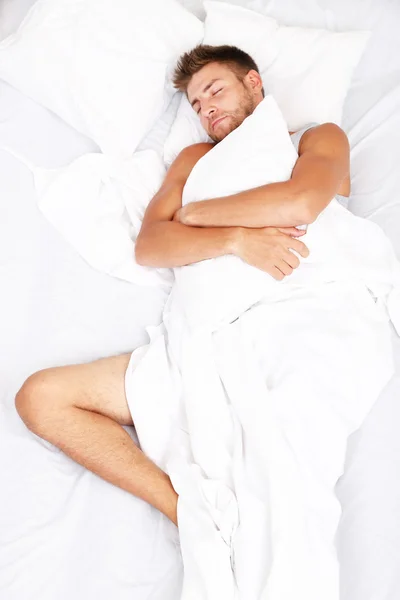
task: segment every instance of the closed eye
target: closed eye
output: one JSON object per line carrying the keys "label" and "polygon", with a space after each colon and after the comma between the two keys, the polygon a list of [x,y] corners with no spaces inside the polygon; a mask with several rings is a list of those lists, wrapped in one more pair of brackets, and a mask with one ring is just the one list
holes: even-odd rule
{"label": "closed eye", "polygon": [[[221,88],[217,90],[212,93],[211,95],[214,96],[223,90],[223,88]],[[195,110],[196,114],[199,115],[200,111],[200,105],[196,105],[198,106]]]}

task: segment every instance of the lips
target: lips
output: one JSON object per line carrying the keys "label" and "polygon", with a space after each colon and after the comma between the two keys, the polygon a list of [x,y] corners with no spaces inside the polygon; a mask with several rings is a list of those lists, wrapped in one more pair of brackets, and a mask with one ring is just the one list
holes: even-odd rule
{"label": "lips", "polygon": [[226,116],[222,116],[224,117],[221,117],[217,119],[212,122],[211,127],[213,129],[215,129],[215,126],[220,123],[220,122],[226,118]]}

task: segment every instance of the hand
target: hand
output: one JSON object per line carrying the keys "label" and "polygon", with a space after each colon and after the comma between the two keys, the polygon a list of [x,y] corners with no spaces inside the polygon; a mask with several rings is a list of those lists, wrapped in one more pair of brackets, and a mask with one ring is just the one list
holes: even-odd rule
{"label": "hand", "polygon": [[177,222],[181,222],[181,216],[182,208],[180,208],[174,213],[172,221]]}
{"label": "hand", "polygon": [[[309,250],[305,244],[292,236],[304,235],[304,230],[298,230],[292,231],[296,228],[284,228],[266,227],[257,229],[243,228],[238,228],[238,236],[234,250],[234,253],[249,264],[258,268],[268,273],[278,280],[283,280],[285,276],[290,275],[300,264],[300,260],[290,249],[294,250],[304,258],[309,257]],[[285,232],[291,230],[291,235]]]}
{"label": "hand", "polygon": [[191,221],[191,203],[187,204],[187,205],[183,206],[176,211],[173,217],[173,221],[179,222],[185,225],[192,226],[194,226]]}
{"label": "hand", "polygon": [[293,237],[299,237],[305,234],[306,230],[301,229],[297,229],[297,228],[293,226],[294,227],[279,227],[275,228],[277,229],[283,233],[284,233]]}

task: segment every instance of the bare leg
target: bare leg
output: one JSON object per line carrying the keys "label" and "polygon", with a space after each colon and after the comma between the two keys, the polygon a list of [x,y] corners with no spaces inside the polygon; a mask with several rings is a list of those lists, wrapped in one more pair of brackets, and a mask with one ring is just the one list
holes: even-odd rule
{"label": "bare leg", "polygon": [[16,395],[16,406],[18,413],[28,428],[37,435],[53,444],[74,460],[107,481],[127,491],[149,503],[163,513],[177,526],[177,495],[168,476],[143,454],[121,425],[133,425],[125,394],[124,380],[130,353],[102,359],[90,363],[45,369],[30,376]]}

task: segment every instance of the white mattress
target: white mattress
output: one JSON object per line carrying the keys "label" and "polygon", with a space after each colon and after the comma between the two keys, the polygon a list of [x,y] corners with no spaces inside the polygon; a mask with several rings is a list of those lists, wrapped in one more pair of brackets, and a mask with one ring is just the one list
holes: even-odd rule
{"label": "white mattress", "polygon": [[[158,323],[165,298],[161,292],[125,283],[92,270],[46,221],[37,208],[31,174],[18,160],[0,151],[0,273],[1,277],[0,318],[0,474],[2,492],[0,498],[0,600],[109,600],[177,600],[181,569],[180,557],[169,539],[166,518],[145,503],[106,483],[27,431],[14,410],[14,395],[28,374],[48,366],[89,361],[100,357],[130,351],[148,340],[143,327]],[[345,106],[343,125],[351,141],[352,187],[351,210],[378,222],[390,236],[400,257],[400,43],[397,33],[400,9],[388,1],[377,3],[372,0],[305,0],[298,6],[294,0],[281,0],[277,4],[254,0],[235,2],[264,10],[290,24],[323,25],[339,29],[373,27],[374,36],[357,73]],[[336,487],[344,510],[337,541],[342,577],[342,600],[398,600],[400,594],[400,481],[398,474],[400,451],[400,339],[392,335],[398,373],[385,390],[361,429],[350,438],[346,471]],[[4,143],[36,164],[48,167],[64,165],[85,152],[98,150],[93,143],[6,84],[0,82],[0,145]],[[14,28],[32,0],[3,0],[0,6],[0,37]],[[175,110],[175,104],[142,146],[161,149]],[[201,3],[190,1],[200,13]]]}

